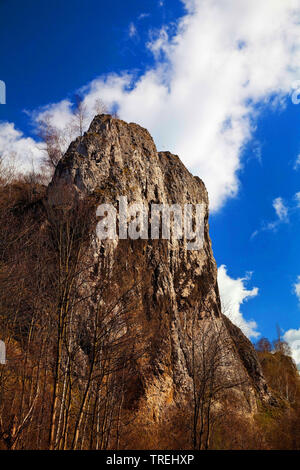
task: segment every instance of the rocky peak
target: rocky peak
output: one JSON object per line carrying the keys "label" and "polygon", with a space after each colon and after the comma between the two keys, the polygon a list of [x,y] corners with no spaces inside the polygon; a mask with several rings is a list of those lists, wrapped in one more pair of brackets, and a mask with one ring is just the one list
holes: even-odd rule
{"label": "rocky peak", "polygon": [[202,204],[204,208],[204,244],[200,250],[187,250],[185,239],[155,240],[116,240],[112,242],[97,239],[91,248],[96,265],[107,259],[113,260],[112,270],[118,269],[117,259],[126,257],[126,269],[123,273],[123,282],[129,284],[134,279],[139,282],[138,298],[134,314],[136,326],[141,332],[148,353],[136,363],[136,398],[145,400],[152,415],[158,417],[166,406],[180,401],[184,395],[188,396],[191,391],[191,339],[190,332],[196,315],[196,326],[199,335],[204,324],[215,323],[223,330],[224,338],[231,343],[230,363],[227,373],[238,377],[244,385],[245,400],[250,411],[255,408],[256,397],[268,400],[269,394],[253,347],[238,328],[222,316],[217,281],[217,268],[212,252],[208,222],[208,196],[203,181],[189,172],[177,156],[167,152],[158,152],[152,138],[147,130],[133,123],[128,123],[104,114],[95,117],[87,132],[72,143],[58,166],[48,190],[49,200],[54,195],[58,184],[65,183],[71,185],[79,195],[92,194],[97,196],[98,203],[111,203],[118,209],[118,196],[127,196],[128,203],[141,202],[148,206],[152,203],[164,204]]}

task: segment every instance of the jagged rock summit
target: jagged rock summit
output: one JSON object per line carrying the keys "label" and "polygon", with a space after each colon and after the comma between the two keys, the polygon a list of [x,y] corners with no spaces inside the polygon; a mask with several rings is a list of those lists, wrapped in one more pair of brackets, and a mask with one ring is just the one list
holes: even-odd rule
{"label": "jagged rock summit", "polygon": [[96,195],[99,203],[112,203],[117,210],[119,196],[127,196],[128,203],[137,202],[148,206],[152,203],[164,204],[204,204],[204,244],[200,250],[187,250],[185,241],[176,239],[140,240],[126,240],[102,241],[96,238],[91,247],[96,273],[97,266],[106,261],[110,263],[111,271],[118,270],[118,259],[126,259],[126,266],[122,273],[122,283],[127,286],[134,281],[138,285],[134,315],[136,329],[140,332],[146,353],[136,360],[135,383],[130,386],[131,396],[136,404],[143,400],[153,419],[158,419],[168,407],[180,402],[191,393],[192,382],[191,357],[192,345],[191,332],[194,327],[200,336],[202,325],[216,324],[223,332],[224,344],[230,342],[230,364],[226,364],[227,372],[243,385],[239,394],[251,413],[255,408],[256,399],[269,400],[270,396],[255,352],[250,342],[237,327],[222,315],[217,282],[217,268],[212,252],[208,222],[208,195],[204,184],[199,177],[194,177],[185,167],[178,157],[168,152],[158,152],[152,138],[147,130],[138,125],[113,118],[109,115],[97,115],[86,133],[74,141],[58,165],[48,191],[48,199],[54,196],[58,184],[72,185],[78,195]]}

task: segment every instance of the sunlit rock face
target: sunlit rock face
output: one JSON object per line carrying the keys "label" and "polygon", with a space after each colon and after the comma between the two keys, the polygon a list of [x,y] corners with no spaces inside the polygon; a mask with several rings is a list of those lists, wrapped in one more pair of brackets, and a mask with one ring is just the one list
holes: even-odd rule
{"label": "sunlit rock face", "polygon": [[[142,347],[145,352],[134,360],[135,377],[128,386],[127,404],[137,406],[142,401],[148,407],[150,415],[156,420],[169,407],[175,406],[191,395],[192,383],[192,338],[201,337],[201,330],[209,325],[222,331],[221,340],[226,348],[225,374],[244,386],[239,388],[238,394],[249,412],[254,411],[257,397],[268,401],[270,397],[253,347],[238,328],[222,316],[217,281],[217,270],[210,242],[208,220],[208,196],[204,183],[188,171],[178,157],[168,152],[158,152],[152,138],[147,130],[137,125],[113,118],[109,115],[97,115],[86,133],[72,143],[58,166],[48,190],[48,200],[54,200],[58,184],[69,184],[79,196],[94,195],[97,199],[97,205],[110,202],[118,212],[120,196],[127,196],[128,204],[139,203],[150,209],[151,204],[177,204],[182,207],[186,204],[201,204],[204,229],[204,239],[200,249],[188,250],[186,239],[127,239],[99,240],[96,235],[90,249],[94,264],[93,276],[104,264],[109,266],[109,276],[116,280],[110,295],[120,297],[127,286],[135,287],[135,301],[132,310],[136,330],[140,333],[139,344],[132,347]],[[88,316],[88,312],[81,313]]]}

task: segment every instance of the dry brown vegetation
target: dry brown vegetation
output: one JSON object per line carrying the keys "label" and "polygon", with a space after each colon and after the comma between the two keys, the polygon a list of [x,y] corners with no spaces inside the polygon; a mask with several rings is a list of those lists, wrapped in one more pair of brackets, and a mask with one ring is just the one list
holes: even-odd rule
{"label": "dry brown vegetation", "polygon": [[35,182],[23,180],[3,181],[0,190],[0,330],[7,349],[7,363],[0,368],[0,447],[4,449],[75,449],[88,448],[95,449],[118,448],[121,429],[121,413],[125,383],[130,379],[132,362],[139,348],[134,347],[138,337],[132,325],[131,312],[135,297],[135,285],[124,286],[121,293],[112,295],[113,286],[120,283],[117,278],[112,279],[105,275],[107,267],[101,265],[99,273],[92,273],[93,264],[87,255],[87,246],[91,243],[94,232],[93,218],[94,200],[77,200],[69,187],[61,187],[56,194],[57,201],[45,202],[45,187]]}
{"label": "dry brown vegetation", "polygon": [[[231,379],[224,379],[223,371],[226,366],[226,347],[219,348],[221,332],[203,329],[203,335],[195,338],[192,330],[190,339],[192,343],[191,372],[193,396],[190,402],[179,407],[173,407],[161,420],[148,420],[146,407],[135,417],[134,408],[124,407],[125,393],[129,393],[135,374],[134,363],[143,352],[138,348],[139,338],[131,314],[134,309],[137,285],[123,285],[117,273],[113,279],[107,273],[107,266],[101,265],[98,272],[94,272],[94,262],[89,259],[87,247],[94,236],[94,202],[91,197],[79,201],[69,187],[63,185],[56,194],[57,201],[46,201],[42,175],[32,175],[26,178],[16,178],[7,170],[0,175],[0,335],[7,348],[7,364],[0,366],[0,449],[188,449],[300,449],[300,386],[299,375],[286,346],[279,337],[272,345],[264,338],[257,345],[258,354],[267,381],[277,402],[276,406],[259,405],[259,412],[251,418],[241,412],[230,390],[243,385]],[[122,287],[116,296],[115,285]],[[119,260],[121,273],[123,260]]]}

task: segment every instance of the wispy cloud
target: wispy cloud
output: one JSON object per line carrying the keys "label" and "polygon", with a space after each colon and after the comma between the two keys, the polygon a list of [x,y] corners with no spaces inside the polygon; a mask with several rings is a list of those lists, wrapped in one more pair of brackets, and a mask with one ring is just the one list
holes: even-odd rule
{"label": "wispy cloud", "polygon": [[150,13],[142,13],[138,16],[138,20],[142,20],[150,16]]}
{"label": "wispy cloud", "polygon": [[288,222],[288,209],[285,203],[281,197],[277,197],[273,202],[273,206],[275,210],[277,216],[279,220],[279,222]]}
{"label": "wispy cloud", "polygon": [[293,170],[297,170],[300,166],[300,153],[297,157],[293,168],[295,169]]}
{"label": "wispy cloud", "polygon": [[0,123],[0,154],[1,158],[5,164],[13,164],[17,172],[27,173],[33,170],[38,171],[41,165],[44,154],[43,151],[43,143],[38,143],[33,139],[24,135],[22,131],[16,129],[14,123],[9,122]]}
{"label": "wispy cloud", "polygon": [[276,231],[281,224],[286,224],[290,222],[290,217],[296,213],[300,208],[300,192],[296,192],[293,197],[288,200],[288,202],[284,201],[283,197],[278,197],[274,199],[272,204],[276,214],[277,219],[270,222],[264,221],[259,229],[255,230],[250,237],[253,238],[261,232],[266,231]]}
{"label": "wispy cloud", "polygon": [[[293,359],[294,359],[299,368],[300,366],[300,328],[298,329],[290,329],[286,331],[283,338],[287,342],[290,347]],[[299,303],[299,307],[300,305],[300,275],[298,275],[296,280],[292,287],[292,292],[297,296]]]}
{"label": "wispy cloud", "polygon": [[294,198],[296,201],[296,207],[299,208],[300,208],[300,192],[296,192],[298,193],[295,193]]}
{"label": "wispy cloud", "polygon": [[129,37],[133,38],[134,37],[137,35],[137,30],[135,25],[132,21],[129,26]]}
{"label": "wispy cloud", "polygon": [[244,334],[250,338],[253,337],[257,337],[261,334],[257,330],[257,325],[255,321],[251,320],[250,321],[245,319],[241,311],[242,304],[252,298],[257,296],[259,291],[257,287],[253,287],[252,289],[247,289],[246,285],[251,278],[252,273],[248,273],[245,277],[236,279],[232,278],[228,275],[226,265],[221,265],[218,269],[218,283],[220,294],[223,313],[235,324],[240,327]]}
{"label": "wispy cloud", "polygon": [[276,231],[279,225],[288,223],[289,221],[289,209],[282,197],[278,197],[274,199],[272,204],[276,214],[277,218],[276,220],[269,222],[263,222],[261,227],[253,232],[251,236],[251,238],[253,238],[263,231]]}
{"label": "wispy cloud", "polygon": [[300,275],[299,275],[296,282],[293,285],[293,290],[297,297],[298,297],[299,303],[300,301]]}
{"label": "wispy cloud", "polygon": [[284,341],[286,341],[288,344],[291,350],[292,356],[299,368],[300,364],[300,328],[298,329],[290,329],[286,331],[283,337]]}

